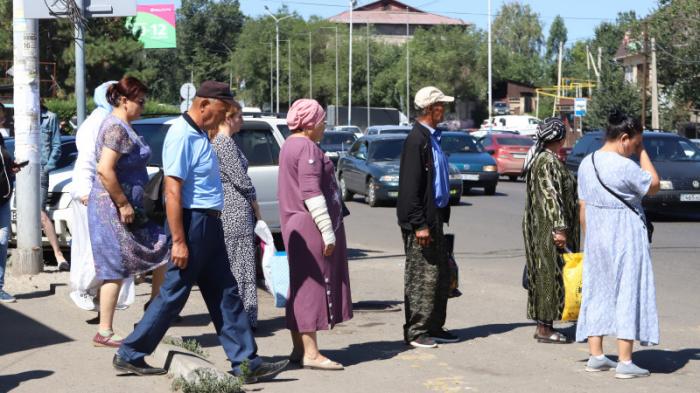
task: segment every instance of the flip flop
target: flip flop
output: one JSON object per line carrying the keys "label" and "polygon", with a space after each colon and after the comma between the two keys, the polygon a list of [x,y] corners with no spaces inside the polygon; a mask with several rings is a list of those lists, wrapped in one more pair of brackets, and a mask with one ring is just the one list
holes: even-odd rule
{"label": "flip flop", "polygon": [[331,359],[326,359],[322,361],[318,361],[312,360],[306,358],[302,358],[301,363],[302,367],[306,369],[321,370],[328,370],[337,371],[345,369],[342,364],[329,360]]}
{"label": "flip flop", "polygon": [[540,343],[557,344],[567,344],[572,342],[568,337],[560,332],[556,331],[549,336],[540,336],[536,334],[534,338]]}

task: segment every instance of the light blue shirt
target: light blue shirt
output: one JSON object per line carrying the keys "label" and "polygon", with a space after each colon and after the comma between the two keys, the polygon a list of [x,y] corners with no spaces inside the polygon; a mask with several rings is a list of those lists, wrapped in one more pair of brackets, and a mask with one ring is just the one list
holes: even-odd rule
{"label": "light blue shirt", "polygon": [[423,122],[419,123],[429,130],[430,134],[431,144],[434,161],[435,170],[434,187],[434,198],[436,206],[440,208],[444,208],[448,205],[450,196],[449,191],[449,166],[447,158],[441,148],[440,142],[442,132],[434,129]]}
{"label": "light blue shirt", "polygon": [[218,160],[205,131],[196,129],[186,121],[185,117],[179,117],[171,126],[165,138],[162,152],[164,175],[183,179],[182,192],[182,207],[190,209],[211,209],[221,211],[223,207],[223,191]]}

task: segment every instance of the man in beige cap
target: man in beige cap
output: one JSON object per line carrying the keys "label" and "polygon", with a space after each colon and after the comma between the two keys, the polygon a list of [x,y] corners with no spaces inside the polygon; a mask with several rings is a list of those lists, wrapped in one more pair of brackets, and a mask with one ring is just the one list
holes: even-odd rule
{"label": "man in beige cap", "polygon": [[415,105],[421,112],[405,142],[401,157],[397,211],[398,221],[401,228],[406,254],[404,293],[406,298],[404,303],[406,322],[404,326],[404,339],[406,343],[418,348],[436,348],[438,343],[458,342],[458,338],[444,329],[450,280],[448,264],[448,252],[443,231],[443,223],[448,223],[450,214],[449,199],[449,171],[447,158],[440,146],[441,131],[435,129],[444,118],[444,103],[454,102],[454,98],[443,94],[438,88],[430,86],[420,89],[415,96]]}

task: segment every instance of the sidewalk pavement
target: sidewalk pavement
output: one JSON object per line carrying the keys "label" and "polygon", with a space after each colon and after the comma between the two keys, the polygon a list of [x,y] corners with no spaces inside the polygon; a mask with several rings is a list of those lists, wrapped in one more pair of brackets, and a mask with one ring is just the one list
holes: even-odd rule
{"label": "sidewalk pavement", "polygon": [[[325,355],[346,365],[345,371],[312,371],[291,367],[272,381],[245,387],[248,391],[277,392],[477,392],[697,392],[700,369],[698,339],[700,325],[696,316],[690,326],[674,320],[662,324],[663,346],[649,349],[636,349],[635,362],[653,371],[651,378],[623,381],[614,379],[614,372],[590,374],[583,371],[588,352],[585,344],[538,344],[532,337],[534,325],[525,319],[526,295],[520,287],[521,258],[505,256],[488,260],[459,260],[462,297],[450,300],[446,327],[463,340],[459,343],[442,345],[437,349],[411,349],[402,341],[403,257],[353,249],[350,265],[353,302],[380,302],[393,307],[386,311],[356,309],[354,320],[338,326],[332,332],[319,332],[319,343]],[[97,314],[77,309],[68,297],[68,274],[49,271],[30,279],[7,277],[6,289],[18,297],[18,303],[0,306],[0,392],[43,392],[50,386],[51,392],[169,392],[171,381],[168,377],[117,376],[111,365],[114,350],[93,347],[90,341],[97,328],[84,322]],[[208,360],[225,372],[229,367],[196,287],[182,314],[185,319],[171,328],[167,334],[198,340],[210,356]],[[261,356],[279,360],[291,352],[290,334],[284,329],[284,310],[273,308],[271,296],[260,291],[260,322],[256,335]],[[137,286],[137,302],[127,310],[116,312],[115,323],[117,332],[125,336],[141,315],[150,290],[149,284]],[[614,341],[606,340],[607,353],[614,355]],[[56,285],[56,295],[48,289]]]}

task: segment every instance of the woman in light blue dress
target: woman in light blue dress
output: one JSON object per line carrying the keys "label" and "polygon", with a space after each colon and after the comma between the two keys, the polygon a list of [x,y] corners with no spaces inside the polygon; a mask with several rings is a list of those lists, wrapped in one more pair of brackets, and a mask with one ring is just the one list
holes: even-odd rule
{"label": "woman in light blue dress", "polygon": [[[650,252],[650,244],[641,203],[643,196],[656,194],[660,187],[659,178],[644,148],[642,129],[637,121],[619,112],[610,115],[605,144],[601,149],[585,158],[578,171],[579,196],[581,200],[581,212],[585,235],[582,303],[578,321],[576,339],[580,342],[588,340],[590,355],[586,370],[591,372],[608,370],[616,366],[616,378],[631,378],[650,375],[648,371],[638,367],[632,363],[632,352],[634,340],[639,341],[641,345],[656,345],[659,341],[658,317],[656,308],[654,280]],[[614,362],[603,355],[603,336],[613,336],[617,338],[619,364]],[[631,160],[631,156],[638,156],[640,165]],[[627,202],[629,206],[622,202],[618,197]]]}

